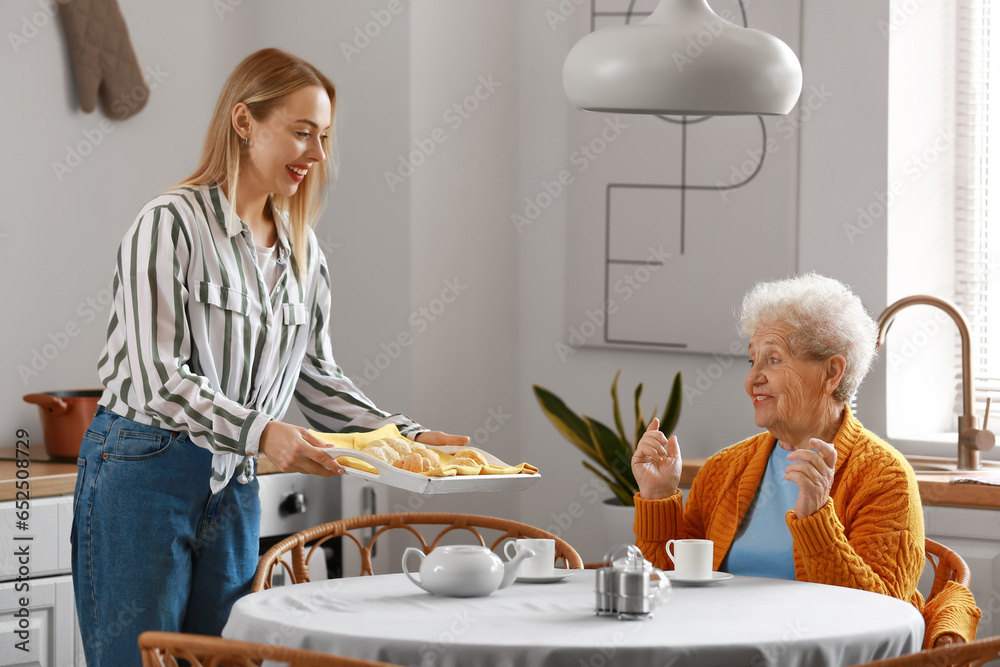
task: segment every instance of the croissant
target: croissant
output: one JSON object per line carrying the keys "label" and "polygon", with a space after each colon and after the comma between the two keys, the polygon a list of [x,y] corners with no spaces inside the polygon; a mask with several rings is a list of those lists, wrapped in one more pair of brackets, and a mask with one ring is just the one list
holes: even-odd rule
{"label": "croissant", "polygon": [[455,452],[451,461],[452,465],[471,466],[488,466],[489,464],[481,452],[471,448],[467,448]]}
{"label": "croissant", "polygon": [[381,440],[377,440],[368,444],[362,451],[371,455],[389,464],[393,464],[401,458],[400,454],[390,446],[386,444]]}
{"label": "croissant", "polygon": [[395,450],[402,458],[407,456],[416,449],[423,446],[402,438],[388,437],[380,441],[381,442]]}
{"label": "croissant", "polygon": [[434,469],[440,467],[440,459],[436,452],[423,448],[415,450],[407,456],[394,463],[393,465],[407,471],[417,473],[424,473]]}

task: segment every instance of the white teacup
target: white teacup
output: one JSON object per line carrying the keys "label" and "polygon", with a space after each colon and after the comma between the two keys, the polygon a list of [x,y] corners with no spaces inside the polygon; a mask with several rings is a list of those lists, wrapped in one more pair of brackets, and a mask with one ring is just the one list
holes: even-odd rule
{"label": "white teacup", "polygon": [[555,543],[554,539],[532,538],[524,538],[508,542],[504,545],[504,551],[508,558],[512,558],[518,553],[525,549],[530,549],[535,552],[535,556],[526,558],[521,563],[518,573],[518,577],[544,577],[553,575],[555,558]]}
{"label": "white teacup", "polygon": [[712,540],[700,539],[679,539],[668,541],[666,545],[666,555],[674,565],[675,576],[680,579],[693,580],[706,580],[712,578],[713,554],[714,546]]}

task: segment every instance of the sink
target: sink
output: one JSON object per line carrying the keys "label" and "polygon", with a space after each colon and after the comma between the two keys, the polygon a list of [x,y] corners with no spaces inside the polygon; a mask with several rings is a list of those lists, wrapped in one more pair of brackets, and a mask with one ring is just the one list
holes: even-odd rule
{"label": "sink", "polygon": [[956,459],[947,457],[919,456],[905,456],[915,472],[921,474],[946,474],[969,475],[1000,475],[1000,461],[981,461],[981,468],[977,470],[963,471],[957,470],[957,464]]}

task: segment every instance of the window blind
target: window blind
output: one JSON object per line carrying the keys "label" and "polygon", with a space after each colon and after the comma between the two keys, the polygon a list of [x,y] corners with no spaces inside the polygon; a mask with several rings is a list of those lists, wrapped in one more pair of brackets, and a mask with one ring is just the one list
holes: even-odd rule
{"label": "window blind", "polygon": [[[997,44],[1000,30],[991,31],[991,0],[958,0],[956,8],[956,63],[955,226],[956,249],[955,270],[956,304],[965,312],[971,327],[973,372],[976,383],[976,414],[983,415],[987,394],[1000,391],[1000,214],[1000,191],[997,178],[990,180],[990,165],[1000,165],[1000,129],[997,105],[991,105],[990,86],[1000,86],[1000,67],[996,61],[1000,54]],[[956,413],[962,412],[960,355],[956,354]],[[994,407],[993,427],[1000,417]]]}

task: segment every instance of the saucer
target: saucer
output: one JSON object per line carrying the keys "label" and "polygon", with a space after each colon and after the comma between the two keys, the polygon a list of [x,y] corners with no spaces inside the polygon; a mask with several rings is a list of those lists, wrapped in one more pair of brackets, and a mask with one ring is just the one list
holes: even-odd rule
{"label": "saucer", "polygon": [[677,576],[675,572],[671,571],[667,571],[663,574],[673,583],[688,586],[699,586],[710,585],[715,583],[733,578],[733,574],[725,572],[712,572],[711,578],[707,579],[685,579]]}
{"label": "saucer", "polygon": [[578,571],[571,569],[555,569],[551,575],[535,576],[518,576],[515,581],[519,583],[551,583],[560,581]]}

